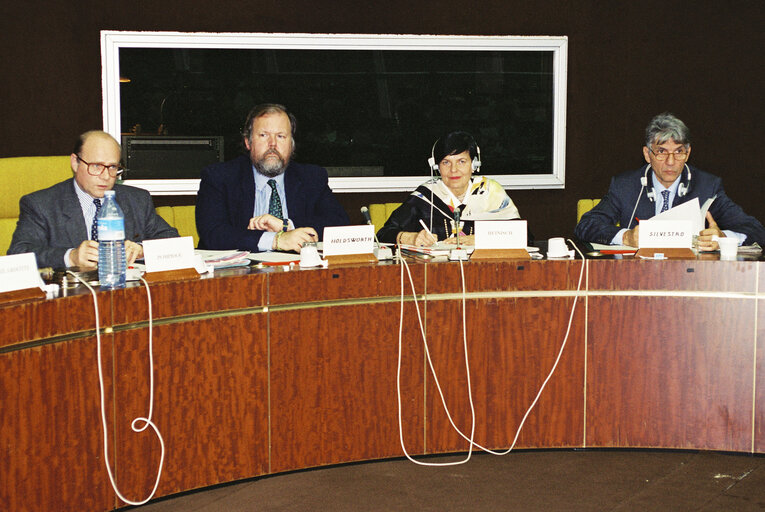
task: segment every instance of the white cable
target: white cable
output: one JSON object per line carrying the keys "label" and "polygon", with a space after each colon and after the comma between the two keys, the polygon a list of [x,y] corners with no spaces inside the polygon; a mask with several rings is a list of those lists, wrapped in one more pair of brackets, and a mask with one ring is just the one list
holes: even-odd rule
{"label": "white cable", "polygon": [[[494,455],[505,455],[511,452],[515,446],[525,422],[538,401],[544,389],[556,370],[568,340],[578,299],[578,293],[574,297],[565,335],[555,361],[550,371],[540,387],[534,399],[521,420],[512,443],[507,450],[501,452],[486,448],[474,441],[475,419],[471,392],[470,388],[469,367],[468,371],[468,390],[470,397],[471,412],[473,410],[473,424],[469,438],[456,426],[450,414],[445,402],[442,391],[431,362],[419,312],[415,295],[413,282],[404,258],[399,258],[402,263],[401,286],[401,315],[399,333],[399,366],[398,370],[400,375],[401,344],[403,317],[403,267],[406,266],[412,286],[412,290],[421,330],[425,344],[425,349],[429,365],[440,394],[444,408],[450,423],[457,433],[472,446]],[[569,239],[568,240],[579,254],[583,262],[577,286],[577,292],[581,290],[582,281],[587,263],[586,259],[574,242]],[[461,260],[460,265],[462,274],[463,294],[463,332],[465,328],[465,295],[464,274]],[[400,388],[399,391],[399,430],[401,435],[401,421]],[[467,367],[467,346],[465,337],[465,354]],[[415,462],[405,451],[406,457]],[[401,437],[402,447],[403,449],[403,437]],[[459,463],[468,462],[466,460]]]}
{"label": "white cable", "polygon": [[400,442],[406,458],[416,464],[426,466],[451,466],[463,464],[471,459],[474,444],[473,439],[475,431],[475,411],[472,396],[468,355],[465,318],[465,301],[466,295],[465,291],[464,274],[461,260],[460,265],[463,291],[462,298],[463,340],[469,402],[471,410],[471,438],[466,438],[469,442],[469,450],[465,459],[446,463],[431,463],[414,460],[406,450],[403,434],[401,407],[401,394],[400,385],[402,342],[404,295],[404,268],[406,268],[412,290],[413,297],[419,323],[420,330],[428,363],[449,421],[454,429],[462,435],[461,431],[456,427],[450,414],[440,384],[433,366],[429,351],[412,277],[407,263],[399,254],[399,261],[401,265],[401,288],[399,338],[398,347],[397,384],[398,417]]}
{"label": "white cable", "polygon": [[[143,277],[140,278],[146,288],[148,303],[149,341],[149,359],[150,393],[149,410],[148,417],[137,417],[131,423],[131,429],[137,433],[143,432],[149,425],[153,429],[159,440],[161,448],[161,455],[155,483],[150,495],[144,500],[137,502],[132,501],[123,496],[116,484],[111,468],[108,451],[107,420],[106,422],[101,346],[99,314],[96,292],[90,285],[73,272],[66,271],[88,288],[93,298],[96,328],[97,354],[100,395],[100,403],[103,434],[103,443],[104,459],[110,482],[117,496],[125,503],[136,506],[145,504],[153,497],[157,489],[161,475],[165,454],[165,447],[163,439],[156,425],[151,419],[153,412],[154,371],[153,354],[153,329],[151,296],[148,283]],[[141,420],[145,424],[140,428],[136,426]]]}

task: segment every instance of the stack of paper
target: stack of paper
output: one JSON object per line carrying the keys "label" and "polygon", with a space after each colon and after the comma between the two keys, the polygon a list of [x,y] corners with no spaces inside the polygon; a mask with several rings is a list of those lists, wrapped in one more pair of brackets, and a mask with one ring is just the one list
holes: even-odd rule
{"label": "stack of paper", "polygon": [[212,266],[217,269],[224,268],[244,266],[248,265],[250,261],[248,257],[249,252],[245,251],[228,250],[224,251],[200,250],[196,250],[195,254],[200,255],[206,266]]}

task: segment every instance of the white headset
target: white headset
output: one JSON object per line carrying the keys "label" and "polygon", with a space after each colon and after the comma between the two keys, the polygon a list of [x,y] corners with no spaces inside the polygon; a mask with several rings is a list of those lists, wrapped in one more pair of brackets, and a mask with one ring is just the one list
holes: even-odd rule
{"label": "white headset", "polygon": [[[480,148],[474,140],[476,151],[476,157],[474,157],[471,163],[471,169],[476,173],[480,172],[481,162],[480,152]],[[427,162],[431,170],[435,172],[439,170],[438,164],[435,160],[434,153],[435,144],[436,145],[440,139],[437,139],[434,143],[431,149],[431,155]]]}
{"label": "white headset", "polygon": [[[680,198],[687,194],[692,176],[689,168],[687,164],[684,164],[684,170],[687,177],[686,182],[683,184],[683,177],[681,172],[681,180],[678,186],[677,194]],[[641,186],[642,184],[641,192],[642,194],[642,189],[648,187],[648,172],[650,169],[650,163],[646,167],[643,177],[641,177]],[[647,194],[647,196],[651,202],[655,201],[656,195],[654,188],[652,186]]]}
{"label": "white headset", "polygon": [[[688,192],[692,176],[691,177],[691,172],[687,164],[684,164],[684,173],[681,174],[681,180],[678,186],[677,193],[679,197],[685,196]],[[644,175],[640,178],[641,184],[641,189],[634,206],[633,211],[630,217],[630,222],[627,229],[631,229],[632,224],[639,200],[644,189],[648,188],[648,175],[652,165],[648,163],[645,168]],[[654,202],[656,199],[656,193],[654,188],[652,185],[646,194],[650,202]],[[683,182],[683,174],[687,176],[684,184]]]}

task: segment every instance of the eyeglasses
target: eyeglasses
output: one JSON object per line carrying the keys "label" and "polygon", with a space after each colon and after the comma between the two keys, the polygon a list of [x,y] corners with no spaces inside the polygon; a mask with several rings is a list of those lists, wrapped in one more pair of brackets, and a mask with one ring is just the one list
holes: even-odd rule
{"label": "eyeglasses", "polygon": [[656,159],[660,161],[664,161],[671,155],[678,161],[684,161],[688,158],[688,153],[685,148],[674,150],[676,151],[670,152],[663,148],[659,148],[659,150],[655,151],[651,148],[649,148],[649,151],[654,154]]}
{"label": "eyeglasses", "polygon": [[87,166],[87,172],[92,176],[100,176],[104,170],[108,170],[109,177],[119,177],[123,173],[125,169],[120,165],[107,165],[100,163],[90,163],[81,158],[78,154],[76,156],[78,160],[83,163]]}

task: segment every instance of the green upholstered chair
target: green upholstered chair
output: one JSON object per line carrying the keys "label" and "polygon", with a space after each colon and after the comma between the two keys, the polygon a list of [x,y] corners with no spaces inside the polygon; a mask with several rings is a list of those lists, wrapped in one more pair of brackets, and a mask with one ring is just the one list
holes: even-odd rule
{"label": "green upholstered chair", "polygon": [[195,218],[195,205],[188,205],[186,206],[162,206],[156,208],[157,213],[172,226],[176,228],[181,236],[193,236],[194,247],[198,246],[199,238],[196,227]]}
{"label": "green upholstered chair", "polygon": [[580,199],[577,204],[577,223],[579,222],[584,213],[589,211],[600,202],[600,199]]}
{"label": "green upholstered chair", "polygon": [[0,158],[0,223],[0,255],[6,255],[19,215],[19,200],[24,195],[51,186],[72,176],[72,173],[69,156],[38,156],[34,157],[16,157]]}
{"label": "green upholstered chair", "polygon": [[376,204],[370,204],[369,209],[371,219],[376,231],[378,231],[385,223],[393,211],[399,207],[403,203],[380,203]]}

